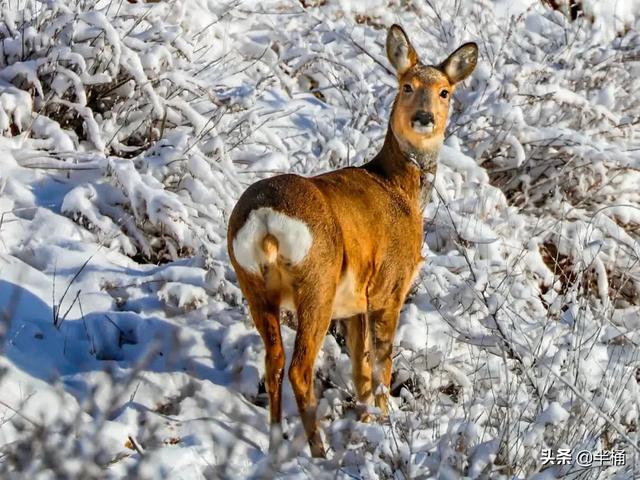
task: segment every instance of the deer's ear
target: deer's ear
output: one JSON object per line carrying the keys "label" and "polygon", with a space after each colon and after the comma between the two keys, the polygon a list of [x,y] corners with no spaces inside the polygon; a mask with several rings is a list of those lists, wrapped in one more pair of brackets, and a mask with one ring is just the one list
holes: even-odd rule
{"label": "deer's ear", "polygon": [[402,75],[412,67],[418,63],[418,57],[416,52],[403,29],[399,25],[395,24],[389,28],[386,44],[387,55],[390,62],[397,72],[398,76]]}
{"label": "deer's ear", "polygon": [[440,68],[449,78],[452,84],[459,83],[470,75],[476,66],[478,58],[478,48],[474,41],[463,45],[455,51],[441,64]]}

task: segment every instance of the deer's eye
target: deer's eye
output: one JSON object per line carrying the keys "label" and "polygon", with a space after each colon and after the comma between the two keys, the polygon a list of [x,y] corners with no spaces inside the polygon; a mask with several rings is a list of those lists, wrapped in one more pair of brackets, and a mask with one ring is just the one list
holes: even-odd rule
{"label": "deer's eye", "polygon": [[444,99],[448,98],[449,94],[449,91],[445,89],[443,89],[440,93],[440,97]]}
{"label": "deer's eye", "polygon": [[409,84],[404,84],[403,87],[403,92],[409,94],[413,92],[413,87]]}

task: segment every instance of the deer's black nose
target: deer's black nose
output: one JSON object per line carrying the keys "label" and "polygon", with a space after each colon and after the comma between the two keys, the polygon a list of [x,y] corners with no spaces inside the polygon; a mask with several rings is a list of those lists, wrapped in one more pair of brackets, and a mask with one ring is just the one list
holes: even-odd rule
{"label": "deer's black nose", "polygon": [[428,126],[426,125],[434,124],[434,117],[432,113],[423,111],[418,111],[414,116],[412,120],[413,122],[417,122],[423,126]]}

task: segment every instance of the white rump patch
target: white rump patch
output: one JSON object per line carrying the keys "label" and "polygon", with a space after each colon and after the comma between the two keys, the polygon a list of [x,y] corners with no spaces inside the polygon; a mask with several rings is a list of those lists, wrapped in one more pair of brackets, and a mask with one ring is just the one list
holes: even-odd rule
{"label": "white rump patch", "polygon": [[232,243],[233,251],[236,260],[245,270],[256,273],[260,271],[260,265],[266,263],[266,256],[262,248],[262,241],[267,234],[273,235],[278,241],[278,255],[293,264],[297,264],[305,258],[311,246],[313,239],[311,232],[306,223],[298,219],[286,215],[268,207],[264,207],[251,211],[245,223],[237,233]]}

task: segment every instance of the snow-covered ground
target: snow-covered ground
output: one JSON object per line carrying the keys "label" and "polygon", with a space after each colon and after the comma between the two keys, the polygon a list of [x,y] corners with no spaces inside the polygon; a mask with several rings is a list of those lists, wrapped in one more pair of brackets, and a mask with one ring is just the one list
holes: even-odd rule
{"label": "snow-covered ground", "polygon": [[[177,0],[147,4],[118,1],[8,0],[0,8],[0,477],[4,478],[240,478],[638,478],[640,474],[640,88],[639,2],[583,2],[588,19],[573,22],[535,1],[245,1]],[[396,83],[382,49],[388,25],[401,22],[425,62],[438,62],[465,40],[480,44],[481,63],[456,94],[431,203],[425,213],[425,265],[403,311],[396,341],[391,415],[388,424],[355,422],[349,360],[338,332],[327,337],[318,361],[319,413],[330,454],[326,460],[310,459],[290,388],[285,381],[285,428],[290,440],[277,457],[269,457],[262,343],[250,320],[226,253],[226,218],[242,190],[257,179],[281,172],[312,174],[365,161],[381,146]],[[578,462],[579,451],[624,454],[624,465]],[[565,464],[543,458],[571,448],[574,458]],[[285,349],[290,353],[295,331],[284,324]]]}

